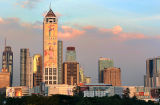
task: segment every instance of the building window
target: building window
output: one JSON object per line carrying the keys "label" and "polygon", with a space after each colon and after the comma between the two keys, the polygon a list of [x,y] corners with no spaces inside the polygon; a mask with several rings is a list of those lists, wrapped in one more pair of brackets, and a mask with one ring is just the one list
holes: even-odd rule
{"label": "building window", "polygon": [[49,75],[52,75],[52,68],[49,68]]}
{"label": "building window", "polygon": [[49,84],[52,84],[52,81],[49,81]]}
{"label": "building window", "polygon": [[56,75],[56,69],[53,70],[53,75]]}
{"label": "building window", "polygon": [[54,81],[53,84],[56,84],[56,81]]}
{"label": "building window", "polygon": [[49,80],[52,80],[52,76],[49,76]]}
{"label": "building window", "polygon": [[45,68],[45,75],[48,75],[48,68]]}
{"label": "building window", "polygon": [[48,76],[45,76],[45,80],[48,80]]}
{"label": "building window", "polygon": [[48,84],[48,81],[45,81],[45,84]]}
{"label": "building window", "polygon": [[56,76],[53,76],[53,80],[56,80]]}

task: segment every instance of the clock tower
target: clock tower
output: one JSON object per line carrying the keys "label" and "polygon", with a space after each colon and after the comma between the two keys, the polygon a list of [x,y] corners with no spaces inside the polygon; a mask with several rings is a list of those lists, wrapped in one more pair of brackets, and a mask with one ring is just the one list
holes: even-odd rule
{"label": "clock tower", "polygon": [[57,60],[57,40],[58,20],[56,16],[53,12],[51,8],[48,13],[46,15],[43,22],[43,79],[46,85],[49,85],[58,84],[58,77]]}

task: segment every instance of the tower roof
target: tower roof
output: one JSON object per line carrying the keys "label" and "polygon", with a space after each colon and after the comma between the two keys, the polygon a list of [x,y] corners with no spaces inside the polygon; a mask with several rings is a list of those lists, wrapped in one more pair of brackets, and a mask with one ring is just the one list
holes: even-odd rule
{"label": "tower roof", "polygon": [[51,8],[45,17],[56,17],[56,16],[52,10]]}

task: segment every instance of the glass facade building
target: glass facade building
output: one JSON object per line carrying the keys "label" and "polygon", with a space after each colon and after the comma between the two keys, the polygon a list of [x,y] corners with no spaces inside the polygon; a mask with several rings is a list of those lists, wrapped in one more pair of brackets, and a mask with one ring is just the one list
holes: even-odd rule
{"label": "glass facade building", "polygon": [[66,56],[66,61],[69,62],[75,62],[76,60],[76,54],[75,47],[67,47]]}
{"label": "glass facade building", "polygon": [[10,46],[5,46],[5,50],[3,51],[2,62],[2,67],[3,69],[7,69],[7,70],[10,74],[10,86],[12,86],[13,80],[13,53]]}
{"label": "glass facade building", "polygon": [[63,42],[59,40],[58,43],[58,51],[57,49],[58,53],[58,83],[61,84],[63,83],[63,73],[62,75],[63,71]]}
{"label": "glass facade building", "polygon": [[146,60],[146,75],[144,77],[144,86],[147,87],[160,87],[160,57],[156,57],[154,58],[150,58]]}
{"label": "glass facade building", "polygon": [[99,58],[98,65],[98,75],[99,83],[103,83],[103,72],[105,68],[107,68],[114,67],[114,63],[113,60],[112,60],[108,58],[101,58],[103,57]]}
{"label": "glass facade building", "polygon": [[20,49],[20,86],[29,86],[30,83],[32,79],[31,79],[32,77],[31,73],[32,75],[31,71],[32,69],[32,65],[31,61],[32,63],[32,58],[30,56],[29,49],[23,48],[24,49]]}

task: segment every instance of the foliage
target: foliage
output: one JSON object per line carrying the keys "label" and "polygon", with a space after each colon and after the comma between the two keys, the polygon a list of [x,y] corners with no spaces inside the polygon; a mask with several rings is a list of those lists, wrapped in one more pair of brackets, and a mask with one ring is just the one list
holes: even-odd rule
{"label": "foliage", "polygon": [[[138,99],[134,97],[132,98],[122,98],[117,95],[110,97],[91,97],[93,98],[85,97],[73,96],[59,95],[47,96],[43,96],[31,95],[33,96],[29,96],[18,98],[7,98],[0,96],[0,102],[4,102],[2,101],[6,100],[6,104],[4,105],[156,105],[158,104],[151,102],[153,101],[146,102]],[[3,105],[3,103],[0,103],[0,105]]]}

